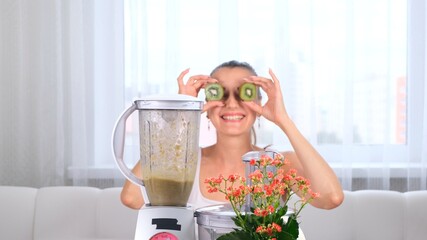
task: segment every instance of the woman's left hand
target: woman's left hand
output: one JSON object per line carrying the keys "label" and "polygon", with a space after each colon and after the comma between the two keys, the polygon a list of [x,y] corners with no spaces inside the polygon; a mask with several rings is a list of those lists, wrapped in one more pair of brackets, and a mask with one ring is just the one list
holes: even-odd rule
{"label": "woman's left hand", "polygon": [[252,76],[244,80],[253,83],[261,88],[267,95],[268,99],[266,103],[262,106],[254,101],[248,102],[243,102],[247,105],[258,114],[273,122],[277,124],[283,121],[287,117],[288,117],[284,103],[279,81],[271,69],[269,69],[269,73],[272,79],[256,76]]}

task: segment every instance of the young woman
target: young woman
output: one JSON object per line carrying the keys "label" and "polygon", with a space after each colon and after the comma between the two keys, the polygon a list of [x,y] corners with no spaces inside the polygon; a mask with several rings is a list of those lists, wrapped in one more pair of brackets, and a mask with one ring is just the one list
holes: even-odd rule
{"label": "young woman", "polygon": [[[201,149],[201,157],[189,202],[196,208],[225,202],[224,195],[220,193],[208,193],[204,183],[205,178],[216,177],[220,174],[227,176],[238,173],[244,177],[245,171],[241,158],[246,152],[263,149],[252,143],[252,132],[253,126],[258,116],[262,116],[277,125],[288,138],[294,150],[281,153],[290,161],[291,165],[286,167],[296,169],[298,174],[310,180],[312,191],[320,193],[320,197],[311,202],[313,206],[325,209],[333,209],[342,203],[344,195],[340,184],[334,172],[322,157],[304,137],[287,114],[283,99],[279,81],[270,69],[269,73],[272,78],[259,77],[251,66],[245,62],[230,61],[222,64],[215,68],[209,76],[205,75],[191,76],[185,84],[183,80],[189,69],[182,72],[178,78],[179,93],[197,97],[200,90],[210,83],[218,83],[224,88],[224,98],[218,101],[207,101],[202,111],[207,112],[207,116],[216,129],[217,141],[214,145]],[[124,185],[121,195],[122,203],[131,208],[138,209],[142,207],[144,201],[139,187],[128,181]],[[266,93],[268,99],[265,104],[261,106],[261,98],[251,101],[242,101],[239,96],[239,89],[242,84],[247,82],[252,83]],[[133,168],[133,173],[140,177],[141,173],[140,163]]]}

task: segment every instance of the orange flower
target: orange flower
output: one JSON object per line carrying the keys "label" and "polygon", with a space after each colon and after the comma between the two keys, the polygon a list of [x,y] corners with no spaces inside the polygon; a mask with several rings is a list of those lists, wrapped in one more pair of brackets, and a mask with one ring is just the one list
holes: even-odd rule
{"label": "orange flower", "polygon": [[296,169],[291,169],[288,171],[288,175],[292,176],[294,179],[296,177],[297,171]]}
{"label": "orange flower", "polygon": [[272,223],[272,227],[278,232],[281,232],[282,231],[282,227],[279,225],[275,223]]}
{"label": "orange flower", "polygon": [[257,182],[261,181],[261,180],[263,177],[263,173],[258,169],[253,172],[254,173],[249,174],[249,178],[253,181]]}
{"label": "orange flower", "polygon": [[218,188],[214,187],[208,186],[208,193],[211,193],[218,192]]}
{"label": "orange flower", "polygon": [[271,205],[268,206],[268,211],[270,214],[275,212],[275,208]]}
{"label": "orange flower", "polygon": [[320,197],[320,193],[314,192],[310,189],[308,191],[309,195],[310,193],[311,198],[315,199]]}
{"label": "orange flower", "polygon": [[261,187],[259,186],[254,186],[252,192],[256,194],[257,193],[261,193],[263,191]]}
{"label": "orange flower", "polygon": [[251,159],[250,161],[250,165],[253,166],[257,165],[256,164],[256,160],[255,159]]}
{"label": "orange flower", "polygon": [[235,189],[232,193],[233,196],[235,197],[239,197],[243,194],[242,193],[241,189]]}
{"label": "orange flower", "polygon": [[262,155],[260,159],[260,166],[264,166],[263,167],[268,165],[270,163],[270,159],[272,159],[267,155]]}
{"label": "orange flower", "polygon": [[234,182],[240,177],[236,174],[231,174],[233,175],[229,175],[228,179],[230,182]]}
{"label": "orange flower", "polygon": [[264,185],[264,189],[266,196],[271,196],[273,193],[273,189],[271,185]]}
{"label": "orange flower", "polygon": [[256,230],[257,233],[263,233],[265,228],[264,226],[258,226]]}
{"label": "orange flower", "polygon": [[218,184],[221,184],[224,178],[221,174],[220,174],[218,178],[215,179],[214,177],[214,182]]}

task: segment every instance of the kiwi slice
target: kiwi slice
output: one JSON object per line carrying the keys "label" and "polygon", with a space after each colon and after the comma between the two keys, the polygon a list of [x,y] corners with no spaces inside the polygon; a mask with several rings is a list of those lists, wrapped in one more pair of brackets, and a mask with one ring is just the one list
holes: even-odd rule
{"label": "kiwi slice", "polygon": [[241,85],[239,92],[239,97],[244,101],[252,101],[256,99],[257,95],[257,90],[255,84],[251,83],[245,83]]}
{"label": "kiwi slice", "polygon": [[206,86],[205,89],[206,100],[209,101],[217,101],[222,100],[222,99],[224,95],[224,90],[222,86],[220,84],[216,83],[211,83]]}

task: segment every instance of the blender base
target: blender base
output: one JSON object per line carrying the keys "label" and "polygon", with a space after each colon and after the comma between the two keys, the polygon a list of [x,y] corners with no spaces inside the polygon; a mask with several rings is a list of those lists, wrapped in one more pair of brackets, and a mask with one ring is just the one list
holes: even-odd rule
{"label": "blender base", "polygon": [[135,236],[135,240],[159,240],[166,239],[173,240],[177,239],[182,240],[195,240],[195,226],[194,211],[191,206],[186,207],[168,206],[153,206],[145,205],[139,210]]}

